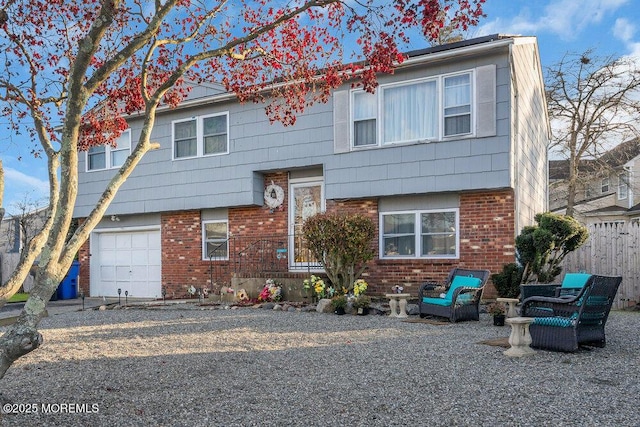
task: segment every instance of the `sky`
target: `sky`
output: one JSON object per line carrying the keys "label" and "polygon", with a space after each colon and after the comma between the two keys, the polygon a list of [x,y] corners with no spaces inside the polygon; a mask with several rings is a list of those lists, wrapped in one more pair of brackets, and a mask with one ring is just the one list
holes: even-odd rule
{"label": "sky", "polygon": [[[484,9],[487,16],[481,20],[480,24],[469,32],[470,38],[496,33],[537,37],[542,64],[544,68],[554,65],[567,53],[581,53],[588,49],[593,48],[598,56],[609,57],[630,56],[640,58],[640,9],[635,0],[486,0]],[[4,206],[9,214],[18,212],[15,204],[27,200],[31,203],[47,201],[48,193],[48,183],[45,159],[34,159],[30,152],[31,146],[20,145],[20,138],[7,138],[8,131],[3,123],[0,127],[0,156],[3,162],[5,177]]]}

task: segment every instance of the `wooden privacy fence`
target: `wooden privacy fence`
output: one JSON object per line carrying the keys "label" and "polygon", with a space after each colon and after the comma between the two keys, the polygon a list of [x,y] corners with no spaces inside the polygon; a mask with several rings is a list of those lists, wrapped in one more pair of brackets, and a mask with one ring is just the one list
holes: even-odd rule
{"label": "wooden privacy fence", "polygon": [[640,256],[638,250],[640,246],[640,226],[637,222],[633,224],[621,223],[600,223],[589,225],[589,238],[585,244],[577,250],[567,255],[563,262],[563,272],[574,272],[583,271],[594,274],[618,276],[622,276],[623,280],[617,293],[613,307],[618,309],[640,304]]}

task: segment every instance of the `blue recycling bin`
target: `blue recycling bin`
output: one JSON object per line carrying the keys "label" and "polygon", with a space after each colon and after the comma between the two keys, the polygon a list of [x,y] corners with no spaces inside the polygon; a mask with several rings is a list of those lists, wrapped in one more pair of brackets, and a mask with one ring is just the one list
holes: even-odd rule
{"label": "blue recycling bin", "polygon": [[77,289],[79,272],[80,262],[74,260],[67,274],[63,280],[59,285],[57,291],[57,295],[58,299],[64,300],[69,299],[73,299],[77,298]]}

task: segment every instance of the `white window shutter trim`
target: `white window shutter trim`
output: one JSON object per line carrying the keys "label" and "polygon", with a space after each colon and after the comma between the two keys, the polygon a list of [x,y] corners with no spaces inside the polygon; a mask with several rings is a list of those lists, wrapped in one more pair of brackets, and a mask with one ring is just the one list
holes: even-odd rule
{"label": "white window shutter trim", "polygon": [[344,90],[342,91],[335,91],[333,95],[333,107],[334,129],[334,153],[344,153],[350,151],[350,137],[349,90]]}
{"label": "white window shutter trim", "polygon": [[496,65],[492,64],[476,68],[476,136],[481,137],[496,136]]}

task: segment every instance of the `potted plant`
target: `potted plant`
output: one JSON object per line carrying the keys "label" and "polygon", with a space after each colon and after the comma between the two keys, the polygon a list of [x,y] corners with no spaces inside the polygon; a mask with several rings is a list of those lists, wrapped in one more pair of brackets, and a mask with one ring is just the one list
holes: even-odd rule
{"label": "potted plant", "polygon": [[506,311],[504,306],[502,303],[494,302],[487,305],[487,311],[493,318],[493,322],[495,326],[504,326],[505,320],[505,313]]}
{"label": "potted plant", "polygon": [[366,315],[369,311],[369,307],[371,303],[371,297],[361,294],[354,299],[352,304],[354,309],[358,315]]}
{"label": "potted plant", "polygon": [[347,305],[347,297],[344,295],[337,295],[333,297],[332,296],[331,303],[333,310],[334,308],[334,313],[340,315],[344,315],[345,313],[345,309]]}

